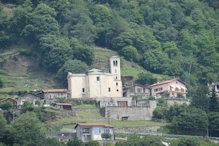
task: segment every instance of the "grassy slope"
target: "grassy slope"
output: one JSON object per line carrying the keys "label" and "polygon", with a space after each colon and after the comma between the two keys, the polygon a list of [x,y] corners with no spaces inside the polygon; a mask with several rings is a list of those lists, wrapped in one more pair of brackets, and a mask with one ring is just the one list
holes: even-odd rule
{"label": "grassy slope", "polygon": [[[93,65],[91,66],[94,68],[100,69],[106,71],[104,72],[109,72],[109,64],[108,66],[109,58],[112,56],[119,56],[117,52],[108,49],[97,47],[95,47],[95,61]],[[147,72],[147,70],[146,70],[137,64],[132,62],[126,61],[122,56],[121,59],[121,72],[122,76],[133,76],[135,81],[138,77],[138,74],[142,72]],[[159,80],[165,79],[169,79],[170,77],[164,75],[154,74],[158,79]]]}
{"label": "grassy slope", "polygon": [[[72,116],[60,119],[60,120],[55,121],[51,122],[51,125],[54,131],[58,130],[61,128],[74,128],[76,124],[76,123],[81,122],[97,123],[101,123],[108,124],[108,120],[103,118],[99,113],[98,111],[96,112],[92,111],[92,112],[79,111],[81,112],[77,112],[77,117],[72,117]],[[147,126],[164,126],[168,124],[169,123],[162,123],[151,121],[116,121],[112,120],[114,121],[110,121],[110,124],[114,126],[116,128],[130,127]],[[74,109],[74,107],[84,109],[96,109],[98,108],[93,105],[79,105],[77,106],[73,106]],[[99,120],[100,119],[102,120]]]}

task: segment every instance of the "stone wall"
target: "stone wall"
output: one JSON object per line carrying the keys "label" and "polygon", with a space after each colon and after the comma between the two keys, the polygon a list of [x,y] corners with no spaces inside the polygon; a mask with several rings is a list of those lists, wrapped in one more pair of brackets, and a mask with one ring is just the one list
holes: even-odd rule
{"label": "stone wall", "polygon": [[135,107],[137,106],[133,107],[118,107],[112,106],[114,107],[105,107],[100,109],[100,111],[101,115],[105,117],[106,119],[108,115],[109,112],[110,118],[110,119],[117,120],[122,120],[122,117],[128,117],[128,120],[152,120],[153,113],[153,109],[150,107]]}
{"label": "stone wall", "polygon": [[116,133],[130,133],[128,132],[137,133],[159,133],[160,126],[143,126],[139,127],[131,127],[116,129],[113,131]]}

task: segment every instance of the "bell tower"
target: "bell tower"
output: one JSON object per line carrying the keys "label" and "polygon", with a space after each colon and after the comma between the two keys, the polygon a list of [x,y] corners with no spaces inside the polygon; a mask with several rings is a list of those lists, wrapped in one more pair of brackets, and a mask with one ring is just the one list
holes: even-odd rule
{"label": "bell tower", "polygon": [[111,74],[114,74],[115,76],[115,80],[121,80],[121,76],[120,63],[120,58],[117,56],[112,56],[110,59],[110,70]]}

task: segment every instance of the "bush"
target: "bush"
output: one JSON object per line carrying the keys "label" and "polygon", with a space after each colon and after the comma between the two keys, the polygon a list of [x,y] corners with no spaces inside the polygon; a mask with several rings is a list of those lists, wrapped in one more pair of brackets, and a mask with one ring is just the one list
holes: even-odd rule
{"label": "bush", "polygon": [[154,77],[152,73],[148,72],[144,72],[146,73],[139,73],[138,76],[137,82],[143,85],[148,84],[153,84],[153,83],[157,82],[157,78]]}
{"label": "bush", "polygon": [[28,56],[31,55],[31,50],[30,49],[22,48],[20,49],[19,50],[20,54]]}
{"label": "bush", "polygon": [[138,62],[139,56],[138,52],[136,48],[132,46],[128,46],[124,47],[121,51],[121,55],[123,55],[124,56],[126,60],[132,61],[136,62],[137,60]]}
{"label": "bush", "polygon": [[110,139],[111,138],[111,134],[107,133],[103,133],[102,132],[101,137],[105,139]]}
{"label": "bush", "polygon": [[7,110],[11,109],[13,105],[12,104],[10,101],[6,101],[8,102],[3,102],[0,106],[0,108],[4,109],[2,110]]}

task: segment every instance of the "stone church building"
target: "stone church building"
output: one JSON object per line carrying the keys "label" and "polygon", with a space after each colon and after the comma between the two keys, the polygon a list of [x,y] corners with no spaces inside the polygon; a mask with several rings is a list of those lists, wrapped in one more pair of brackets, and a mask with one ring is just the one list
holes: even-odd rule
{"label": "stone church building", "polygon": [[68,90],[70,93],[70,97],[73,98],[114,98],[121,97],[123,96],[122,85],[121,77],[120,62],[120,58],[116,56],[112,56],[109,61],[110,63],[110,73],[106,73],[101,70],[96,69],[92,69],[87,72],[88,73],[82,74],[73,74],[69,72],[67,77],[68,81]]}

